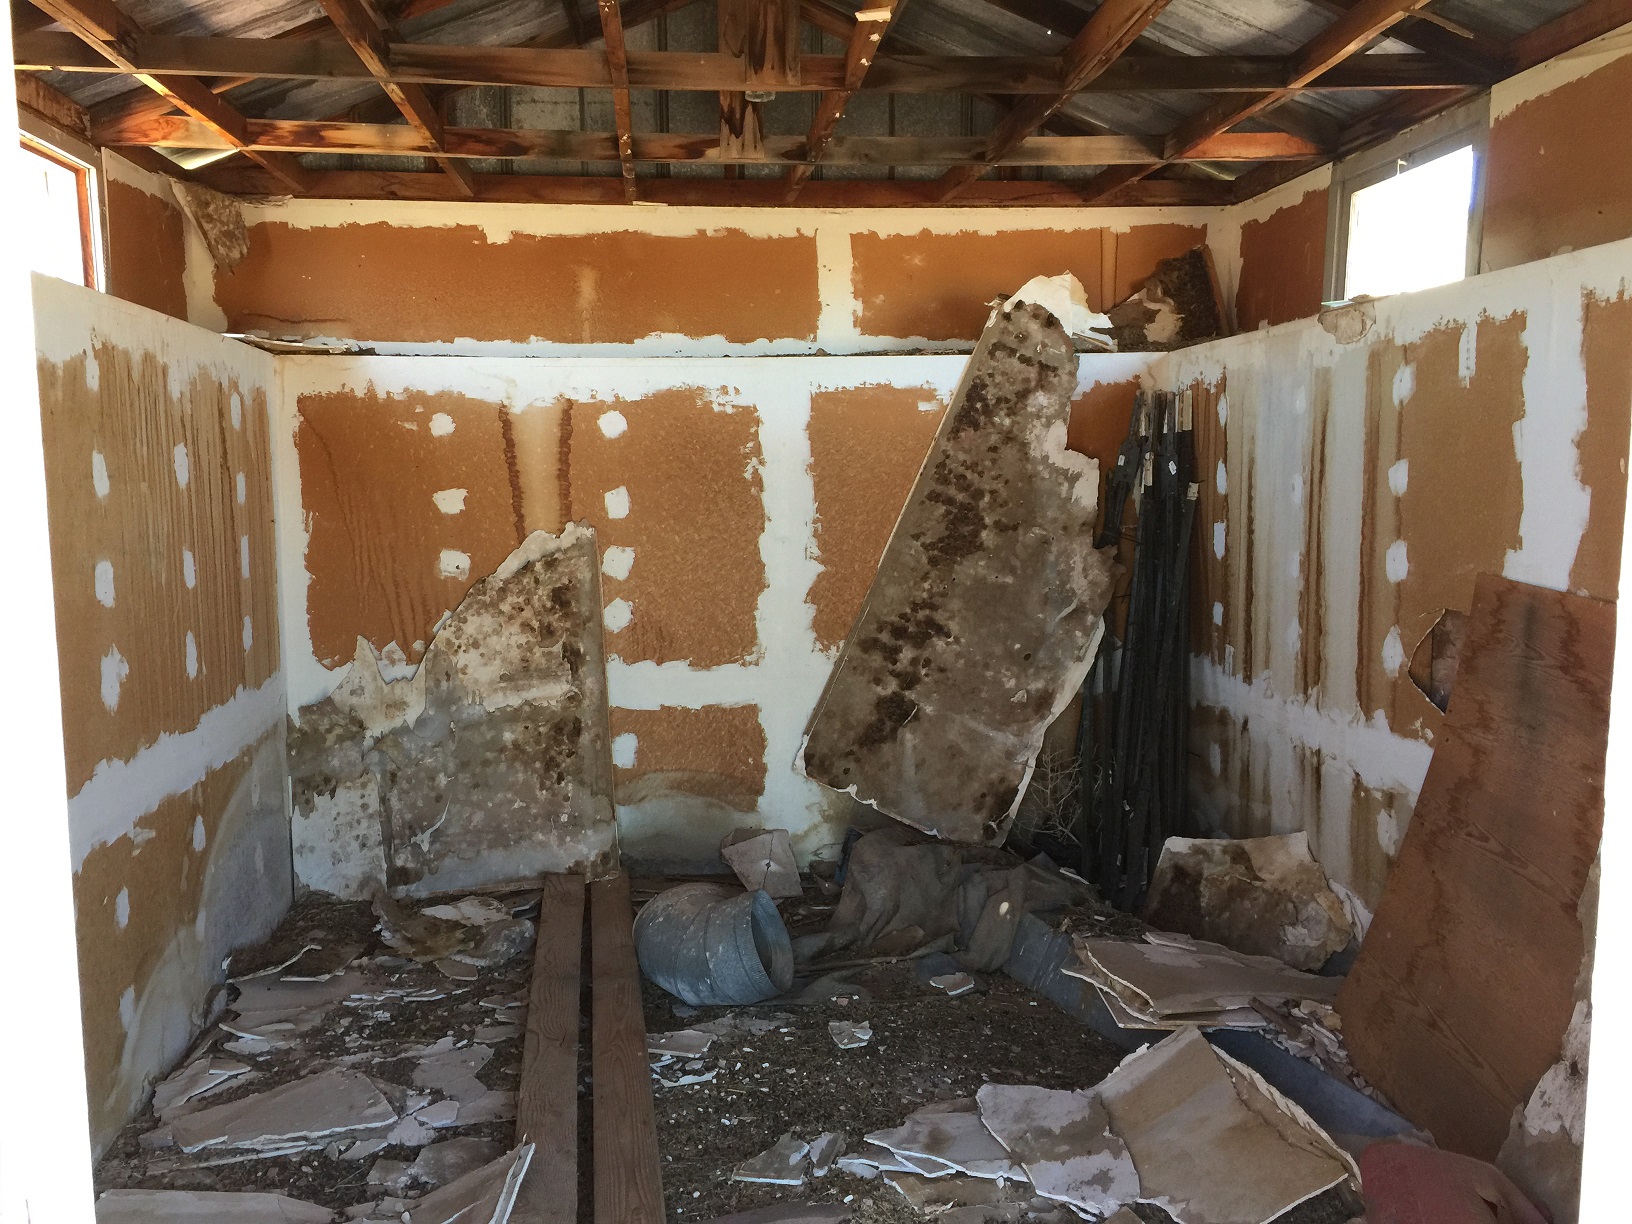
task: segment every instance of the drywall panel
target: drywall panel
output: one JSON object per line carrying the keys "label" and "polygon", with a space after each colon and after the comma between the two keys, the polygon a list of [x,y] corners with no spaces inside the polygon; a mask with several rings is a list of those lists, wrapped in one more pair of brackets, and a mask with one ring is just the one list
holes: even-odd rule
{"label": "drywall panel", "polygon": [[1244,331],[1310,317],[1319,312],[1323,295],[1323,277],[1326,248],[1329,190],[1325,187],[1308,191],[1300,199],[1262,218],[1244,221],[1240,228],[1240,263],[1234,299],[1235,330]]}
{"label": "drywall panel", "polygon": [[173,201],[160,194],[153,194],[119,179],[109,179],[105,189],[106,211],[107,293],[182,320],[186,318],[184,217]]}
{"label": "drywall panel", "polygon": [[[716,865],[719,839],[739,823],[787,828],[805,858],[840,840],[853,803],[798,775],[792,766],[801,734],[965,361],[952,357],[656,359],[301,357],[281,360],[283,417],[275,428],[283,609],[292,714],[303,723],[335,685],[361,637],[389,679],[411,675],[415,651],[491,563],[475,536],[459,536],[461,515],[486,506],[493,548],[518,528],[559,530],[568,517],[597,527],[621,850],[634,862],[677,869]],[[354,889],[384,862],[372,792],[337,782],[297,791],[295,823],[303,879],[338,891]],[[1076,378],[1078,405],[1127,396],[1151,359],[1146,355],[1085,355]],[[358,593],[357,564],[398,575],[390,616]],[[434,506],[436,492],[462,488],[464,511],[449,516]],[[444,549],[470,557],[445,577],[440,567]],[[323,446],[308,443],[316,414],[327,420]],[[419,543],[431,523],[435,548]]]}
{"label": "drywall panel", "polygon": [[1632,414],[1632,347],[1625,343],[1622,303],[1632,280],[1632,242],[1623,242],[1200,346],[1158,359],[1161,385],[1195,387],[1199,493],[1194,617],[1195,789],[1207,814],[1232,835],[1309,831],[1312,847],[1332,877],[1375,905],[1412,813],[1442,717],[1409,677],[1408,661],[1441,610],[1467,611],[1481,571],[1607,599],[1616,597],[1619,514],[1620,453]]}
{"label": "drywall panel", "polygon": [[103,1147],[191,1039],[226,951],[267,934],[288,905],[291,887],[284,775],[286,699],[280,662],[271,502],[269,399],[275,371],[268,355],[141,307],[44,277],[35,277],[35,325],[51,529],[69,799],[93,1140]]}

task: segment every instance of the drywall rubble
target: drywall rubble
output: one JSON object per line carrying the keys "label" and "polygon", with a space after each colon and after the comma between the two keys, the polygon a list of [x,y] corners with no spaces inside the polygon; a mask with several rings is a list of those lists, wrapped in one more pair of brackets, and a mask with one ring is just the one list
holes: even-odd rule
{"label": "drywall rubble", "polygon": [[763,889],[773,898],[797,897],[803,893],[787,830],[777,829],[766,832],[740,830],[730,836],[722,846],[721,857],[748,891]]}
{"label": "drywall rubble", "polygon": [[597,552],[593,530],[570,523],[560,537],[535,531],[489,576],[476,583],[442,623],[412,677],[387,683],[372,648],[360,639],[356,658],[328,699],[304,710],[290,737],[296,871],[311,888],[354,899],[366,898],[382,885],[417,893],[511,883],[561,871],[605,872],[616,850]]}
{"label": "drywall rubble", "polygon": [[804,1183],[810,1145],[789,1133],[783,1135],[775,1145],[749,1160],[738,1165],[731,1175],[735,1181],[779,1185],[798,1186]]}
{"label": "drywall rubble", "polygon": [[977,1095],[982,1121],[1021,1166],[1039,1194],[1089,1212],[1103,1213],[1140,1197],[1140,1178],[1125,1143],[1113,1130],[1104,1103],[1095,1091],[1055,1091],[1038,1087],[987,1085]]}
{"label": "drywall rubble", "polygon": [[1066,447],[1067,421],[1076,387],[1076,359],[1068,334],[1047,309],[1021,303],[992,314],[885,551],[865,602],[811,718],[799,759],[807,776],[904,822],[958,843],[999,842],[1012,822],[1049,723],[1077,695],[1103,631],[1101,614],[1110,596],[1113,561],[1092,547],[1098,492],[1098,465]]}
{"label": "drywall rubble", "polygon": [[96,1224],[290,1224],[330,1224],[335,1214],[326,1208],[277,1194],[268,1193],[125,1189],[115,1189],[103,1192],[96,1204]]}
{"label": "drywall rubble", "polygon": [[1354,933],[1342,903],[1309,850],[1306,832],[1245,840],[1169,838],[1162,848],[1142,916],[1157,929],[1185,934],[1250,955],[1275,957],[1294,968],[1312,972],[1348,945]]}

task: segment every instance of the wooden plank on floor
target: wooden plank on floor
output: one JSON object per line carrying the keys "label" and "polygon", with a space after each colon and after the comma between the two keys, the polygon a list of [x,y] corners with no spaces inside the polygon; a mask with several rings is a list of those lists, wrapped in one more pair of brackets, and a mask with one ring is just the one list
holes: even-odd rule
{"label": "wooden plank on floor", "polygon": [[594,1217],[596,1224],[661,1224],[664,1218],[657,1137],[641,1001],[640,978],[635,955],[629,878],[622,875],[590,884],[593,1010],[592,1061],[593,1095]]}
{"label": "wooden plank on floor", "polygon": [[577,875],[552,875],[544,878],[517,1107],[517,1141],[535,1143],[535,1152],[511,1217],[514,1224],[577,1224],[578,1093],[578,1051],[581,1015],[580,972],[585,895],[584,879]]}

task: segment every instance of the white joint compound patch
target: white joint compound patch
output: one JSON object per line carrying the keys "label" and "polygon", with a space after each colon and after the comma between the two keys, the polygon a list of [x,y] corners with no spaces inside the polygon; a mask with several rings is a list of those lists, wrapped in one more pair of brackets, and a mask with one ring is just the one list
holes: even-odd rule
{"label": "white joint compound patch", "polygon": [[435,492],[432,496],[433,503],[442,514],[453,515],[461,513],[465,507],[467,492],[466,488],[449,488]]}
{"label": "white joint compound patch", "polygon": [[614,633],[620,632],[632,622],[633,612],[632,604],[620,598],[612,601],[605,606],[603,613],[603,623],[608,631]]}
{"label": "white joint compound patch", "polygon": [[1413,395],[1415,387],[1415,374],[1414,363],[1405,363],[1397,370],[1392,380],[1392,399],[1395,407],[1402,407]]}
{"label": "white joint compound patch", "polygon": [[441,437],[451,435],[455,429],[455,423],[452,417],[446,413],[438,412],[431,416],[429,424],[429,431],[432,436]]}
{"label": "white joint compound patch", "polygon": [[627,431],[628,425],[627,419],[620,411],[610,410],[600,415],[597,423],[603,435],[609,439],[614,439],[620,437]]}
{"label": "white joint compound patch", "polygon": [[1225,462],[1221,458],[1216,465],[1215,484],[1218,494],[1222,496],[1227,493],[1227,475]]}
{"label": "white joint compound patch", "polygon": [[1222,626],[1224,618],[1224,607],[1222,603],[1215,601],[1212,607],[1212,620],[1215,626]]}
{"label": "white joint compound patch", "polygon": [[116,926],[121,930],[128,926],[130,915],[130,898],[128,888],[122,888],[115,899],[114,914]]}
{"label": "white joint compound patch", "polygon": [[1225,554],[1226,526],[1225,522],[1216,522],[1213,528],[1213,542],[1215,557],[1222,560]]}
{"label": "white joint compound patch", "polygon": [[247,498],[247,486],[246,477],[243,472],[238,472],[235,479],[236,489],[236,499],[239,505],[246,504]]}
{"label": "white joint compound patch", "polygon": [[110,481],[105,458],[100,451],[93,451],[91,456],[92,462],[92,470],[93,488],[98,498],[106,498],[110,491]]}
{"label": "white joint compound patch", "polygon": [[194,633],[190,630],[185,633],[185,654],[187,675],[191,679],[197,678],[199,669],[199,660],[197,644]]}
{"label": "white joint compound patch", "polygon": [[609,546],[604,552],[601,569],[605,576],[618,580],[626,580],[630,575],[635,557],[635,549],[624,546]]}
{"label": "white joint compound patch", "polygon": [[101,681],[100,685],[103,704],[111,712],[117,710],[122,683],[129,674],[129,666],[115,645],[102,658],[100,664]]}
{"label": "white joint compound patch", "polygon": [[443,549],[439,557],[439,572],[442,577],[462,580],[469,577],[471,560],[468,554],[458,550]]}
{"label": "white joint compound patch", "polygon": [[252,619],[249,615],[245,615],[243,619],[242,632],[242,638],[243,648],[246,653],[251,650],[253,643],[253,626]]}
{"label": "white joint compound patch", "polygon": [[189,549],[184,548],[182,554],[182,564],[184,583],[190,589],[195,588],[197,579],[196,566],[194,555]]}
{"label": "white joint compound patch", "polygon": [[242,401],[240,393],[234,389],[230,396],[230,416],[232,427],[236,430],[242,427]]}
{"label": "white joint compound patch", "polygon": [[1387,578],[1392,583],[1397,584],[1405,580],[1409,572],[1407,543],[1403,539],[1394,541],[1389,547],[1386,554],[1385,567]]}
{"label": "white joint compound patch", "polygon": [[632,733],[624,733],[614,737],[612,744],[612,755],[614,765],[621,768],[633,768],[636,764],[638,744],[638,737]]}
{"label": "white joint compound patch", "polygon": [[626,518],[630,511],[630,497],[626,487],[621,486],[607,492],[604,496],[604,503],[608,517],[616,520]]}
{"label": "white joint compound patch", "polygon": [[1402,459],[1390,466],[1388,474],[1388,480],[1391,491],[1398,497],[1404,496],[1407,491],[1409,480],[1409,459]]}
{"label": "white joint compound patch", "polygon": [[128,1032],[133,1028],[136,1018],[136,1012],[135,991],[133,986],[126,988],[121,994],[119,1002],[119,1015],[122,1028]]}
{"label": "white joint compound patch", "polygon": [[99,603],[111,609],[115,604],[114,570],[111,561],[104,559],[98,561],[94,568],[94,585],[95,595]]}
{"label": "white joint compound patch", "polygon": [[202,815],[195,817],[192,832],[192,847],[197,852],[202,852],[206,845],[207,839],[206,830]]}
{"label": "white joint compound patch", "polygon": [[187,487],[190,477],[188,453],[184,444],[179,443],[174,447],[173,458],[176,479],[179,486],[183,488]]}
{"label": "white joint compound patch", "polygon": [[241,577],[247,580],[250,576],[250,552],[249,539],[247,535],[240,535],[240,563]]}
{"label": "white joint compound patch", "polygon": [[1397,677],[1406,660],[1399,627],[1395,626],[1391,628],[1385,638],[1382,650],[1382,663],[1387,674],[1392,677]]}

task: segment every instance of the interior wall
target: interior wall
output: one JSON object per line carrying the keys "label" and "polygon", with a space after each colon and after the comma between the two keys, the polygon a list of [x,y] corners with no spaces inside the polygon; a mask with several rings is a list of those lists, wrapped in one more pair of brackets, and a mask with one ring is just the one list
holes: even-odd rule
{"label": "interior wall", "polygon": [[1412,812],[1443,716],[1410,678],[1419,646],[1443,609],[1466,611],[1479,572],[1612,600],[1617,597],[1632,387],[1632,240],[1190,348],[1161,358],[1154,373],[1160,386],[1198,388],[1197,449],[1202,481],[1196,532],[1193,789],[1223,831],[1239,837],[1307,830],[1314,850],[1334,878],[1374,905]]}
{"label": "interior wall", "polygon": [[280,655],[272,505],[270,412],[274,373],[270,356],[138,306],[47,277],[34,277],[34,311],[49,507],[92,1142],[101,1150],[192,1039],[226,952],[267,934],[289,905],[291,887],[284,761],[286,698]]}
{"label": "interior wall", "polygon": [[188,319],[187,285],[188,225],[168,177],[146,171],[109,151],[103,158],[106,229],[104,233],[107,293],[183,321]]}
{"label": "interior wall", "polygon": [[[278,513],[291,710],[298,719],[333,688],[362,638],[392,676],[412,670],[442,616],[528,532],[578,521],[598,532],[619,834],[624,855],[639,866],[716,869],[719,841],[738,825],[788,828],[803,859],[841,840],[852,803],[801,777],[793,766],[799,740],[965,363],[961,356],[838,358],[621,359],[372,357],[283,358]],[[311,852],[296,856],[305,883],[339,893],[367,889],[347,829],[378,818],[320,778],[294,778],[296,821]],[[1111,467],[1148,355],[1085,355],[1072,441]]]}
{"label": "interior wall", "polygon": [[236,269],[215,274],[208,326],[288,338],[362,342],[381,353],[692,356],[856,353],[928,349],[968,352],[984,324],[988,302],[1039,274],[1075,273],[1097,309],[1127,296],[1161,261],[1204,241],[1209,209],[1047,210],[753,210],[298,200],[245,207],[250,254]]}

